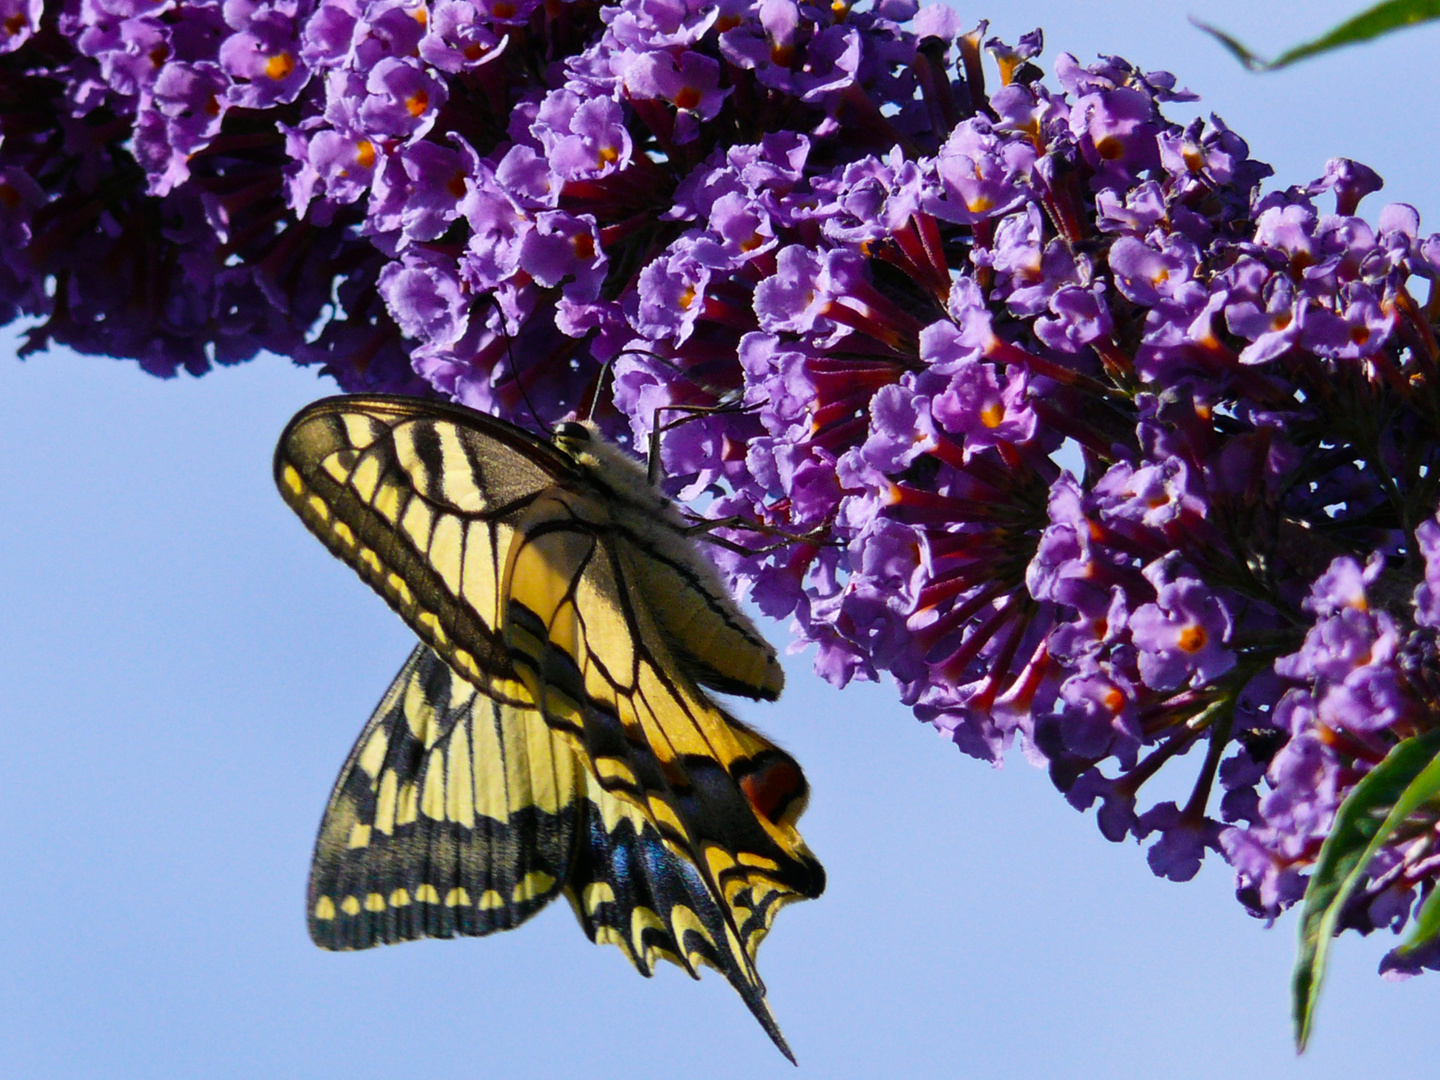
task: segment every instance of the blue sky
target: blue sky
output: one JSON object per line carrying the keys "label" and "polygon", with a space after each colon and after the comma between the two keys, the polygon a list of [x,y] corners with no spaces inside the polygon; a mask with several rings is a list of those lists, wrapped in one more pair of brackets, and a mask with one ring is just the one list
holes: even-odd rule
{"label": "blue sky", "polygon": [[[675,968],[643,981],[614,949],[589,946],[563,903],[511,935],[329,955],[309,945],[302,910],[310,846],[332,780],[360,727],[410,648],[408,633],[375,596],[309,537],[273,491],[268,468],[274,440],[293,411],[334,387],[272,358],[194,379],[157,382],[126,363],[59,353],[0,364],[0,693],[0,1067],[6,1077],[572,1076],[794,1076],[730,989],[714,972],[696,985]],[[1110,845],[1017,755],[998,771],[965,758],[901,708],[886,685],[830,690],[793,656],[782,702],[739,709],[803,762],[815,793],[803,831],[831,875],[824,898],[786,910],[760,954],[772,1004],[806,1076],[1319,1077],[1385,1074],[1434,1062],[1421,1033],[1435,1015],[1438,975],[1395,985],[1373,975],[1387,941],[1341,940],[1310,1052],[1298,1062],[1290,1048],[1287,993],[1295,920],[1266,931],[1233,901],[1230,874],[1215,860],[1187,886],[1153,879],[1135,845]],[[1038,23],[1047,29],[1046,67],[1059,51],[1118,53],[1148,68],[1172,69],[1279,171],[1282,184],[1308,181],[1337,153],[1367,161],[1389,182],[1364,208],[1373,217],[1387,197],[1416,204],[1429,231],[1440,227],[1433,114],[1402,112],[1439,99],[1433,28],[1262,79],[1246,75],[1188,25],[1176,4],[1006,2],[991,7],[992,31],[1012,40]],[[1192,3],[1190,10],[1273,52],[1351,11],[1345,3]]]}

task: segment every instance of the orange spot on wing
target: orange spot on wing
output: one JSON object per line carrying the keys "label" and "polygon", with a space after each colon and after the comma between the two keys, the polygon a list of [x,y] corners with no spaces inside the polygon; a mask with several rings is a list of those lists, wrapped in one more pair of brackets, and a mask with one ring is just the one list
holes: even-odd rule
{"label": "orange spot on wing", "polygon": [[772,763],[741,778],[740,786],[756,811],[772,822],[777,820],[785,807],[802,789],[802,781],[799,773],[792,763],[783,760]]}

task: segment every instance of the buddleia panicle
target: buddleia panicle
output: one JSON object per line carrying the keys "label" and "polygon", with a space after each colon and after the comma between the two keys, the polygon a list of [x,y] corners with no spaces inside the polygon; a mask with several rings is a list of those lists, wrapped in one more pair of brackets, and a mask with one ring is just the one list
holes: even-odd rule
{"label": "buddleia panicle", "polygon": [[[1218,119],[1178,123],[1167,114],[1197,98],[1174,78],[1110,56],[1086,66],[1062,51],[1044,71],[1040,32],[1002,43],[940,4],[923,9],[761,4],[471,5],[276,7],[232,27],[216,5],[181,2],[127,16],[30,0],[5,23],[3,77],[28,114],[0,143],[0,284],[10,312],[41,319],[30,339],[135,358],[158,375],[244,359],[265,348],[329,370],[345,389],[435,394],[525,422],[551,422],[589,406],[610,438],[639,439],[691,410],[660,442],[671,491],[710,492],[707,513],[750,527],[715,534],[753,553],[719,552],[729,579],[816,647],[818,672],[836,684],[892,673],[902,700],[968,754],[995,761],[1019,739],[1076,807],[1093,808],[1106,837],[1144,840],[1155,872],[1185,880],[1215,851],[1234,866],[1241,902],[1267,918],[1297,900],[1341,801],[1399,742],[1434,729],[1432,619],[1413,600],[1433,561],[1436,343],[1440,242],[1404,202],[1357,213],[1382,182],[1370,168],[1338,158],[1312,183],[1262,192],[1269,169]],[[1401,925],[1436,881],[1435,812],[1422,807],[1382,851],[1341,926]],[[1146,781],[1173,768],[1193,768],[1184,800],[1153,802]]]}

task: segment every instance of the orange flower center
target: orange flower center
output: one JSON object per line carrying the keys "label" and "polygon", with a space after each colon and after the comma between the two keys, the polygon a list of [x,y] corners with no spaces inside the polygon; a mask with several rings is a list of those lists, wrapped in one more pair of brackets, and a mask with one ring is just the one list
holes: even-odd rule
{"label": "orange flower center", "polygon": [[1207,634],[1203,628],[1192,624],[1182,629],[1177,636],[1177,644],[1180,649],[1188,653],[1195,653],[1205,646],[1207,639]]}
{"label": "orange flower center", "polygon": [[1116,160],[1123,156],[1124,146],[1120,140],[1109,137],[1105,137],[1095,142],[1096,151],[1105,160]]}
{"label": "orange flower center", "polygon": [[278,81],[283,80],[291,74],[295,67],[294,58],[287,52],[282,52],[268,58],[265,65],[265,74],[272,79]]}

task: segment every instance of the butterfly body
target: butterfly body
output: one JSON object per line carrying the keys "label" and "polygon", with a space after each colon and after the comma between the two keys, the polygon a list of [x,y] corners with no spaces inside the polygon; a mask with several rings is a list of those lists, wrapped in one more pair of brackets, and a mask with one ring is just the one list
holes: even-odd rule
{"label": "butterfly body", "polygon": [[787,1056],[754,966],[755,951],[781,906],[823,890],[823,872],[795,830],[809,791],[794,759],[718,707],[703,687],[770,699],[784,683],[773,650],[733,603],[671,502],[652,487],[636,464],[584,424],[562,424],[553,444],[469,409],[406,398],[366,396],[329,399],[302,410],[282,435],[276,454],[276,483],[307,525],[389,602],[422,639],[365,728],[336,784],[317,843],[310,893],[311,936],[325,948],[354,948],[415,938],[488,933],[516,925],[564,891],[591,940],[616,943],[645,975],[663,957],[694,973],[701,962],[722,970]]}

